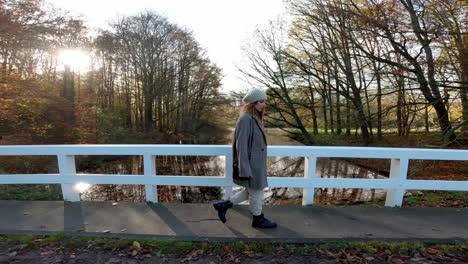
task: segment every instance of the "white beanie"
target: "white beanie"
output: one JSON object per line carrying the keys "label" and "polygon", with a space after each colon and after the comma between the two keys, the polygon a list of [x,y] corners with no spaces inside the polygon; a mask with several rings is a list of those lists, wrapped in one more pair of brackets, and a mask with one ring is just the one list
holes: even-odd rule
{"label": "white beanie", "polygon": [[262,100],[266,100],[267,98],[265,91],[259,88],[253,88],[249,90],[244,97],[243,100],[246,103],[251,103]]}

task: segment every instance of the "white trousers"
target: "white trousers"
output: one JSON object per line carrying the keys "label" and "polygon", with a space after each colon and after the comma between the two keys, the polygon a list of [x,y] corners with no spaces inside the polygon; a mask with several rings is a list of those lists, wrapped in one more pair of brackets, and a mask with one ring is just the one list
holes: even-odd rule
{"label": "white trousers", "polygon": [[263,190],[257,190],[249,188],[244,188],[243,190],[237,193],[229,199],[234,204],[238,204],[244,201],[248,200],[249,202],[249,209],[252,214],[252,215],[257,216],[261,214],[262,213],[263,197]]}

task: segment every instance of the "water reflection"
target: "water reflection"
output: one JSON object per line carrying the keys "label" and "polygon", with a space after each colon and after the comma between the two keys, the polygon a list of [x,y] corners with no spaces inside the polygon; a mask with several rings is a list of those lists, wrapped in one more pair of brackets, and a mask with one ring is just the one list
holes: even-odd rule
{"label": "water reflection", "polygon": [[[319,204],[338,204],[361,203],[385,196],[385,190],[367,189],[318,188],[315,190],[314,203]],[[377,179],[383,179],[387,177],[361,167],[352,164],[344,160],[339,159],[319,158],[316,165],[316,173],[317,177],[330,178],[354,178]],[[303,177],[304,173],[304,158],[281,157],[277,158],[270,158],[269,165],[269,171],[271,176],[284,177]],[[265,200],[267,204],[302,204],[302,188],[273,188],[268,193]]]}
{"label": "water reflection", "polygon": [[[162,176],[169,175],[210,176],[219,176],[224,175],[224,157],[184,156],[161,156],[156,158],[157,174]],[[158,186],[158,201],[165,202],[206,203],[221,199],[223,195],[222,188],[214,187],[169,186]],[[92,185],[89,189],[81,194],[82,200],[102,201],[106,200],[123,201],[145,201],[145,195],[144,186],[138,185]],[[319,188],[315,192],[315,203],[320,204],[360,203],[382,197],[386,192],[382,190]],[[349,163],[343,160],[320,158],[317,162],[317,177],[340,178],[386,178],[386,177]],[[141,156],[124,157],[99,163],[89,163],[97,166],[85,167],[83,162],[79,171],[83,173],[126,174],[142,174],[143,168],[143,161]],[[280,157],[268,157],[268,175],[279,177],[304,177],[304,158]],[[302,188],[272,188],[266,193],[265,204],[301,204],[302,194]],[[239,189],[235,187],[234,192]]]}
{"label": "water reflection", "polygon": [[[219,176],[224,175],[224,157],[184,156],[156,156],[156,165],[158,177],[163,177],[167,175],[200,176]],[[217,200],[222,197],[222,189],[217,187],[166,186],[157,186],[158,201],[166,202],[202,203],[204,202]],[[120,157],[100,162],[90,162],[85,159],[92,159],[92,157],[85,157],[82,161],[77,163],[79,173],[143,175],[143,158],[140,156],[133,157]],[[88,190],[81,192],[81,200],[90,201],[130,201],[145,202],[145,189],[143,185],[91,185]]]}
{"label": "water reflection", "polygon": [[[141,156],[81,156],[76,160],[77,172],[79,173],[102,174],[114,174],[139,175],[143,174],[143,160]],[[114,184],[110,185],[91,185],[85,190],[83,189],[81,193],[81,200],[90,201],[144,201],[145,193],[144,186],[136,185],[121,185]]]}

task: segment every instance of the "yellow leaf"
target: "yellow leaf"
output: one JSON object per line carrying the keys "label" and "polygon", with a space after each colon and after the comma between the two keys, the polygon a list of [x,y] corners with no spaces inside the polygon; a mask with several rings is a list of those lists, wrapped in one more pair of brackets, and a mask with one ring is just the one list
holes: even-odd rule
{"label": "yellow leaf", "polygon": [[138,250],[142,249],[141,248],[141,246],[139,242],[138,241],[134,241],[133,244],[134,247]]}

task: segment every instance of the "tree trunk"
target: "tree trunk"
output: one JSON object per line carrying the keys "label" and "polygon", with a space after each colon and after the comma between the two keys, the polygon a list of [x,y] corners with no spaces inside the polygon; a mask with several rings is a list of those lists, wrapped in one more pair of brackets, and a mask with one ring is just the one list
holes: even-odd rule
{"label": "tree trunk", "polygon": [[324,130],[325,134],[328,134],[328,125],[327,108],[327,99],[326,92],[324,89],[322,96],[322,106],[323,114],[324,126]]}
{"label": "tree trunk", "polygon": [[331,134],[334,134],[334,126],[333,107],[332,92],[331,81],[330,83],[331,78],[330,71],[330,67],[327,67],[327,80],[328,82],[327,97],[329,104],[328,109],[329,107],[329,114],[330,126]]}
{"label": "tree trunk", "polygon": [[153,126],[153,97],[151,91],[151,85],[147,83],[143,83],[144,99],[144,128],[146,132],[148,132],[152,130]]}
{"label": "tree trunk", "polygon": [[365,92],[366,104],[368,120],[368,125],[371,137],[372,135],[373,137],[373,130],[372,121],[371,112],[370,101],[368,93],[368,91],[367,87],[363,89],[365,90]]}
{"label": "tree trunk", "polygon": [[354,98],[353,102],[355,107],[356,107],[356,117],[362,134],[362,138],[365,145],[369,145],[370,143],[370,134],[369,134],[367,122],[363,107],[363,105],[360,97],[355,95]]}
{"label": "tree trunk", "polygon": [[342,128],[341,113],[341,109],[340,94],[338,91],[336,94],[336,108],[337,118],[336,122],[337,126],[337,130],[336,132],[337,134],[341,134],[342,132]]}
{"label": "tree trunk", "polygon": [[[346,135],[351,135],[351,108],[350,99],[348,98],[346,98]],[[351,93],[350,92],[350,89],[348,84],[347,86],[347,94]]]}
{"label": "tree trunk", "polygon": [[403,4],[406,3],[405,7],[409,13],[411,20],[411,24],[414,30],[419,43],[424,51],[426,61],[427,73],[427,80],[425,77],[424,72],[417,60],[412,60],[421,89],[425,97],[433,106],[438,116],[440,126],[445,141],[455,141],[456,137],[449,120],[448,112],[442,100],[439,89],[435,79],[435,63],[430,45],[431,40],[429,39],[427,31],[422,30],[420,23],[420,18],[416,12],[412,0],[400,0]]}
{"label": "tree trunk", "polygon": [[314,135],[318,135],[318,129],[317,118],[315,100],[314,89],[313,91],[312,85],[310,80],[311,76],[308,76],[308,87],[310,95],[309,109],[310,109],[312,117],[313,131]]}
{"label": "tree trunk", "polygon": [[377,137],[380,141],[382,138],[382,94],[381,83],[380,68],[380,64],[379,62],[376,68],[375,66],[376,70],[377,92]]}
{"label": "tree trunk", "polygon": [[424,110],[425,108],[425,113],[424,117],[425,123],[425,131],[428,132],[430,131],[429,120],[429,104],[426,104]]}
{"label": "tree trunk", "polygon": [[400,73],[397,79],[397,126],[398,136],[403,136],[404,134],[404,129],[403,120],[404,120],[403,116],[405,97],[404,81],[403,77]]}
{"label": "tree trunk", "polygon": [[[336,124],[337,129],[336,133],[339,134],[343,133],[342,132],[342,128],[341,111],[340,93],[337,89],[336,96],[336,111],[337,115]],[[338,77],[339,73],[338,71],[338,67],[336,63],[334,63],[334,72],[336,87],[338,89],[340,89],[341,85],[340,79]]]}
{"label": "tree trunk", "polygon": [[[462,72],[463,77],[460,91],[460,95],[462,103],[463,115],[463,120],[468,123],[468,51],[465,60],[467,60],[464,68]],[[462,128],[462,133],[461,137],[464,142],[468,142],[468,124],[465,124]]]}

